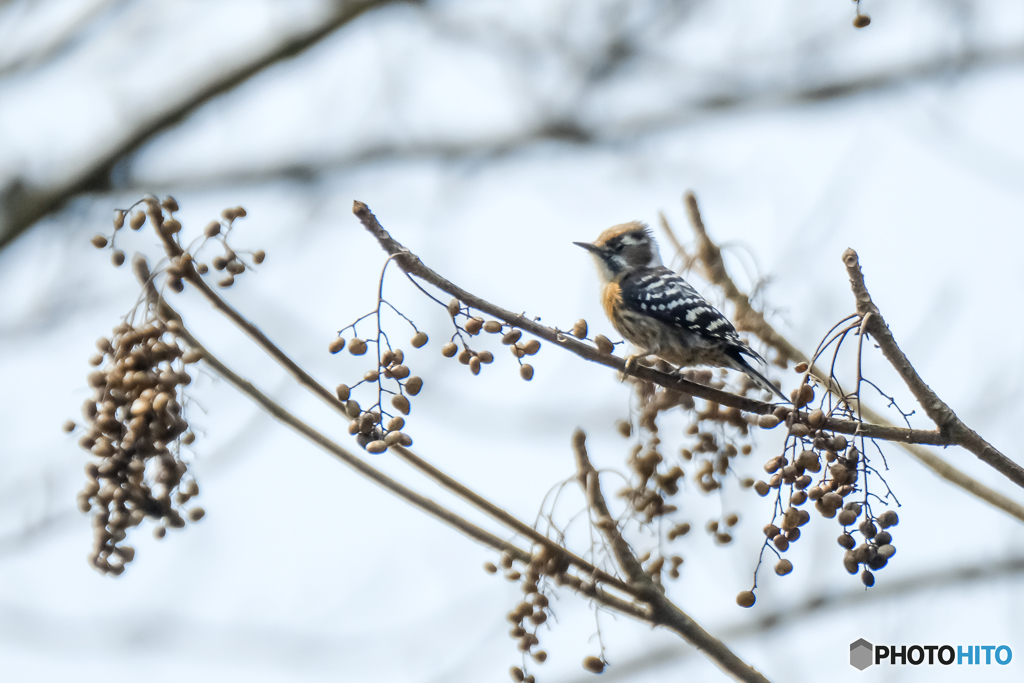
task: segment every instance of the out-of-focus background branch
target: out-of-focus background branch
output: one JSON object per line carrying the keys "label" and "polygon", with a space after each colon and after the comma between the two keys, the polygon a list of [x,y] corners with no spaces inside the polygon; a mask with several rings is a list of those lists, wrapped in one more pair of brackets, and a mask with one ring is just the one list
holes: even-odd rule
{"label": "out-of-focus background branch", "polygon": [[[267,250],[267,262],[224,295],[327,387],[359,376],[354,359],[325,352],[331,336],[374,305],[381,254],[349,212],[360,198],[423,260],[486,300],[507,302],[564,329],[585,316],[593,333],[611,334],[598,305],[592,265],[570,244],[627,219],[686,224],[680,194],[691,187],[736,284],[796,348],[813,349],[822,333],[853,310],[839,257],[847,246],[858,250],[873,295],[903,349],[949,407],[1004,454],[1021,461],[1014,427],[1024,419],[1024,360],[1012,340],[1024,337],[1012,302],[1022,293],[1017,256],[1024,247],[1024,7],[1010,0],[861,0],[872,25],[853,29],[854,4],[843,0],[719,3],[700,0],[336,1],[7,0],[0,3],[0,419],[0,586],[0,657],[12,679],[106,681],[112,660],[169,681],[187,666],[197,680],[490,680],[518,658],[503,619],[520,590],[478,569],[493,557],[375,491],[268,423],[215,378],[200,373],[189,410],[198,435],[192,458],[207,517],[158,543],[137,529],[138,560],[117,581],[92,572],[85,561],[92,530],[71,511],[86,458],[60,424],[79,415],[93,346],[137,300],[130,273],[111,268],[87,240],[109,229],[111,213],[147,193],[176,195],[185,227],[195,234],[225,206],[246,206],[232,243]],[[693,488],[680,512],[696,529],[677,543],[686,561],[668,597],[770,679],[800,681],[861,675],[846,664],[849,642],[1018,643],[1020,523],[953,489],[893,448],[874,456],[900,502],[899,551],[860,603],[839,561],[838,527],[818,519],[788,552],[792,575],[761,577],[756,607],[741,612],[732,599],[749,585],[770,503],[733,486],[707,497]],[[548,489],[574,472],[564,445],[577,426],[587,431],[590,457],[600,471],[621,470],[630,444],[616,435],[614,420],[627,416],[631,392],[606,370],[542,348],[529,384],[504,350],[476,377],[438,354],[451,323],[400,278],[385,282],[386,295],[432,336],[430,345],[406,354],[426,383],[409,423],[418,451],[447,454],[439,466],[522,519],[534,519]],[[324,433],[346,444],[342,426],[188,292],[168,297],[210,348]],[[574,680],[596,647],[594,617],[581,600],[556,601],[539,681]],[[668,646],[673,637],[599,615],[610,676],[618,665]],[[669,660],[656,671],[630,669],[634,680],[719,680],[714,665],[694,657]],[[479,524],[475,511],[381,455],[374,466]],[[942,457],[987,487],[1014,498],[1018,492],[973,458],[946,449]],[[878,354],[866,347],[866,374],[906,407],[914,401]],[[779,435],[765,431],[751,456],[735,460],[738,476],[758,476]],[[696,530],[727,511],[741,515],[728,548]],[[914,579],[965,566],[1012,568],[932,584]],[[152,236],[119,233],[119,249],[152,253]],[[758,632],[765,615],[805,614]],[[924,668],[907,667],[893,679],[930,680]],[[772,368],[788,393],[798,377]],[[716,290],[695,275],[697,288],[714,299]],[[931,426],[923,414],[909,418],[917,429]],[[1013,680],[1009,666],[985,673]],[[815,644],[789,656],[791,642]],[[802,612],[810,598],[828,607]]]}

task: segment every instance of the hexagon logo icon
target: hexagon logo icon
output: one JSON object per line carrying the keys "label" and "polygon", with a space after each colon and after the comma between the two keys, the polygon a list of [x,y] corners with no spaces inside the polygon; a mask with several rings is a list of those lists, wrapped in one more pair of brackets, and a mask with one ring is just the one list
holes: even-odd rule
{"label": "hexagon logo icon", "polygon": [[857,669],[862,671],[873,664],[873,644],[862,638],[850,644],[850,664]]}

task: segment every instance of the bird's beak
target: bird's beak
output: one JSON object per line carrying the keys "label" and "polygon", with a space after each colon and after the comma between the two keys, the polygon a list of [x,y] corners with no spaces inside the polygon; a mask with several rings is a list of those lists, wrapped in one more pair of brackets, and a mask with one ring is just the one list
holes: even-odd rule
{"label": "bird's beak", "polygon": [[600,248],[593,244],[584,242],[572,242],[577,246],[581,247],[593,253],[597,253],[600,249]]}

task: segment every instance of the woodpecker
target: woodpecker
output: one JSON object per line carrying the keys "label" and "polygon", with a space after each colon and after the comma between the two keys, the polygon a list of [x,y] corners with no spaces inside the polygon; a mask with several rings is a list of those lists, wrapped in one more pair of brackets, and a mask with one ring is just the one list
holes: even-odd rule
{"label": "woodpecker", "polygon": [[592,254],[602,283],[601,301],[606,315],[620,334],[640,349],[642,355],[653,354],[678,367],[703,366],[726,367],[744,372],[760,387],[787,400],[780,390],[748,362],[751,358],[764,367],[767,362],[740,338],[735,328],[725,316],[711,305],[685,280],[662,263],[657,246],[645,223],[634,221],[607,228],[593,243],[573,242]]}

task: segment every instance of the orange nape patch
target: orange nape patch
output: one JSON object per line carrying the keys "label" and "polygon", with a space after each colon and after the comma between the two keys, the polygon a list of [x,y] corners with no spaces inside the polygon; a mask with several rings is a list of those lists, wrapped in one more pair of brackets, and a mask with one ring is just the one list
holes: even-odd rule
{"label": "orange nape patch", "polygon": [[615,312],[622,306],[622,293],[618,282],[612,281],[605,286],[602,293],[602,304],[605,312],[608,319],[614,322],[616,318]]}

